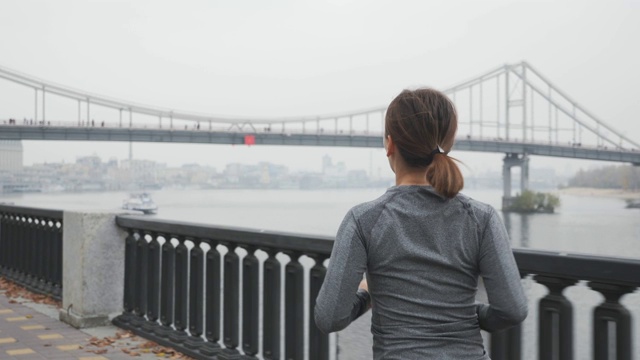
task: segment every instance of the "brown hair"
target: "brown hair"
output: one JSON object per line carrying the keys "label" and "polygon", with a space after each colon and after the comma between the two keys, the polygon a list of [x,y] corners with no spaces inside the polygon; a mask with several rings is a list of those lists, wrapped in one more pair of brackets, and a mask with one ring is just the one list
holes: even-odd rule
{"label": "brown hair", "polygon": [[[415,90],[404,90],[391,102],[387,110],[385,122],[385,138],[390,135],[402,157],[409,166],[417,168],[427,168],[426,178],[437,192],[448,198],[454,198],[463,187],[464,183],[462,175],[454,160],[447,155],[453,145],[457,128],[457,114],[454,104],[442,93],[433,89],[424,88]],[[445,153],[434,152],[439,146]]]}

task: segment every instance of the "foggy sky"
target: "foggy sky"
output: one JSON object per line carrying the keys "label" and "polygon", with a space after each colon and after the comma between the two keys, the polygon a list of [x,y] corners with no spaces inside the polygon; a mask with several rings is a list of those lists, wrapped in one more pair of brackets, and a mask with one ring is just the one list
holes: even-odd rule
{"label": "foggy sky", "polygon": [[[288,116],[333,113],[385,105],[403,88],[421,86],[443,88],[473,77],[502,64],[528,61],[567,94],[608,124],[640,143],[638,88],[640,81],[640,1],[355,1],[341,0],[319,1],[139,1],[41,1],[3,0],[0,4],[0,65],[77,89],[138,103],[209,114],[241,116]],[[371,157],[375,169],[388,171],[383,151],[371,149],[263,147],[134,143],[134,157],[162,161],[172,165],[193,162],[221,167],[228,162],[254,162],[265,160],[287,165],[293,169],[320,170],[321,156],[328,153],[336,160],[345,161],[349,167],[369,170]],[[76,156],[96,154],[104,159],[128,157],[127,143],[48,142],[24,141],[26,164],[56,161],[74,161]],[[474,172],[500,168],[502,154],[453,153],[467,165],[467,171]],[[552,166],[565,171],[591,166],[593,162],[533,157],[532,167]],[[24,94],[1,90],[5,81],[0,79],[0,105]]]}

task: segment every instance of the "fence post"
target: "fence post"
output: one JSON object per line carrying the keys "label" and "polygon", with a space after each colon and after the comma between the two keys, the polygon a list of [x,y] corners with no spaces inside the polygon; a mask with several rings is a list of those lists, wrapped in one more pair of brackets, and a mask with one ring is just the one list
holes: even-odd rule
{"label": "fence post", "polygon": [[63,276],[63,303],[59,315],[59,319],[77,328],[84,328],[104,325],[110,323],[110,316],[121,313],[123,308],[125,244],[122,240],[127,236],[126,231],[118,227],[115,222],[116,213],[103,211],[65,211],[63,218],[63,264],[62,268]]}

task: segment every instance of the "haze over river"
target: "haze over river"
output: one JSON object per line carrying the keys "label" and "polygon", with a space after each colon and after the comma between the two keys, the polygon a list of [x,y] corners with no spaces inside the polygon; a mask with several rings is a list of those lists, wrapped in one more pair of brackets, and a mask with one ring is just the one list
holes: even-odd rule
{"label": "haze over river", "polygon": [[[312,190],[163,190],[151,192],[159,208],[158,214],[150,217],[208,224],[334,236],[343,217],[353,205],[376,198],[385,192],[384,188],[370,189]],[[512,238],[512,246],[567,252],[591,253],[601,255],[640,258],[640,209],[626,209],[624,201],[614,198],[566,195],[561,195],[562,204],[555,214],[541,214],[525,215],[500,212]],[[17,195],[0,194],[0,201],[12,202],[18,205],[57,209],[111,209],[117,211],[128,194],[124,192],[105,192],[101,193],[63,193],[47,194],[41,193]],[[501,209],[501,190],[470,190],[462,191],[467,195]]]}
{"label": "haze over river", "polygon": [[[158,214],[148,217],[217,225],[334,236],[345,213],[356,204],[373,199],[384,193],[384,188],[371,189],[311,190],[161,190],[151,193],[159,208]],[[640,259],[640,209],[626,209],[624,201],[616,198],[581,196],[561,194],[562,206],[553,214],[538,214],[526,215],[500,212],[512,239],[512,246],[572,253],[586,253],[604,256],[616,256]],[[88,209],[111,209],[117,211],[128,194],[124,192],[78,193],[0,195],[0,202],[12,202],[17,205],[67,210]],[[575,304],[574,317],[575,360],[591,358],[591,346],[577,346],[578,342],[590,344],[592,308],[602,301],[602,296],[582,285],[567,289],[564,294]],[[370,359],[370,335],[368,331],[369,315],[364,317],[340,334],[341,359]],[[526,280],[525,286],[530,299],[530,314],[523,329],[524,338],[537,338],[537,300],[547,292],[544,286]],[[634,313],[634,357],[640,360],[640,295],[637,291],[621,301]],[[484,190],[470,189],[462,192],[497,208],[501,208],[501,190]],[[533,342],[524,341],[524,359],[536,359],[538,354]]]}

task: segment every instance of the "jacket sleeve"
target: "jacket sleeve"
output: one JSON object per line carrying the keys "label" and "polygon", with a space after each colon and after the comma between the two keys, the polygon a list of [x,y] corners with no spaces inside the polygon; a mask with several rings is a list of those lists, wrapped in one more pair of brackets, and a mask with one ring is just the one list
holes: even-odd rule
{"label": "jacket sleeve", "polygon": [[325,279],[317,298],[314,313],[316,325],[322,332],[327,333],[341,330],[347,327],[350,323],[367,310],[370,300],[368,294],[358,293],[358,286],[366,269],[367,259],[367,254],[362,237],[352,211],[350,211],[345,217],[337,233]]}
{"label": "jacket sleeve", "polygon": [[477,304],[477,312],[481,329],[491,332],[511,327],[523,321],[527,315],[527,299],[524,293],[519,272],[510,245],[509,237],[504,225],[493,208],[481,237],[479,260],[480,274],[483,277],[488,297],[489,304]]}

